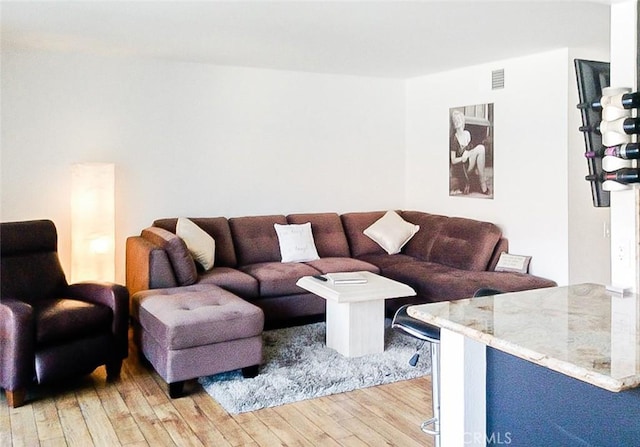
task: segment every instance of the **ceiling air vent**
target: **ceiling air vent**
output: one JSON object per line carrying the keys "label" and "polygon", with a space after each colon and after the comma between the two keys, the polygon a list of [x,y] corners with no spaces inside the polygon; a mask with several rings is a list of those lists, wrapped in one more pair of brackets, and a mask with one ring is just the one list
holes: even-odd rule
{"label": "ceiling air vent", "polygon": [[492,71],[492,90],[505,88],[504,87],[504,69],[498,69],[500,70],[496,70]]}

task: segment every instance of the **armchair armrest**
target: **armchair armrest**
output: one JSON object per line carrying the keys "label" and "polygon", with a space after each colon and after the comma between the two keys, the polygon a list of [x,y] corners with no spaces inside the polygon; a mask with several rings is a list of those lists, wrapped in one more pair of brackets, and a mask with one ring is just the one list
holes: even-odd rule
{"label": "armchair armrest", "polygon": [[11,391],[26,387],[32,380],[34,373],[33,363],[35,344],[35,332],[33,310],[32,306],[16,299],[8,298],[1,298],[0,303],[0,387]]}
{"label": "armchair armrest", "polygon": [[107,306],[112,309],[114,317],[112,327],[112,332],[116,340],[116,349],[123,359],[127,357],[128,349],[128,332],[129,310],[129,293],[125,286],[112,283],[104,282],[83,282],[74,284],[68,286],[67,291],[68,297]]}

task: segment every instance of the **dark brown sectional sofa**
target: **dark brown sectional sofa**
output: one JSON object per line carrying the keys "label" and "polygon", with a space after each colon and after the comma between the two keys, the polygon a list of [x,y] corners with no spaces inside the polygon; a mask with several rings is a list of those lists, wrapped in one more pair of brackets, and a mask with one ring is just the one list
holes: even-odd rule
{"label": "dark brown sectional sofa", "polygon": [[[371,271],[410,285],[418,294],[413,297],[386,300],[388,317],[404,303],[422,303],[467,298],[483,286],[507,292],[556,286],[554,281],[527,274],[493,271],[500,254],[508,250],[508,243],[496,225],[471,219],[436,215],[418,211],[398,211],[404,220],[419,225],[420,229],[398,254],[389,255],[375,242],[363,234],[364,230],[384,215],[384,211],[377,212],[325,213],[237,217],[190,218],[215,239],[216,248],[214,268],[206,272],[199,270],[182,240],[175,235],[177,218],[158,219],[138,236],[128,237],[126,249],[126,283],[131,294],[147,289],[172,288],[196,284],[220,287],[260,307],[264,311],[266,328],[295,324],[301,318],[322,318],[325,311],[325,301],[295,285],[301,276],[343,271]],[[298,263],[282,263],[274,224],[297,224],[310,222],[320,260]]]}

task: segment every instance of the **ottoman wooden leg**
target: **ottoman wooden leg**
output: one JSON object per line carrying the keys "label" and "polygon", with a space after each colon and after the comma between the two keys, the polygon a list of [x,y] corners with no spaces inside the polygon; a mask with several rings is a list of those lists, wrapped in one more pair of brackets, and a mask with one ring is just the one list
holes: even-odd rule
{"label": "ottoman wooden leg", "polygon": [[253,378],[257,376],[259,371],[259,365],[253,365],[248,367],[242,368],[242,373],[244,378]]}
{"label": "ottoman wooden leg", "polygon": [[21,406],[25,403],[26,399],[26,388],[21,388],[14,390],[5,390],[5,394],[8,406],[11,408],[16,408]]}
{"label": "ottoman wooden leg", "polygon": [[184,381],[177,381],[179,382],[170,383],[169,386],[169,394],[171,398],[177,398],[182,396],[183,394]]}

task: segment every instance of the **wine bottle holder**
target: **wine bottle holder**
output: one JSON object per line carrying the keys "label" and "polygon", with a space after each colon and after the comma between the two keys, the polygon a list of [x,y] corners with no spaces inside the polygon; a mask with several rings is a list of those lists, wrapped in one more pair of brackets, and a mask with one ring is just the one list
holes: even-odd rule
{"label": "wine bottle holder", "polygon": [[584,134],[586,148],[585,155],[590,173],[584,178],[590,182],[594,206],[600,207],[609,206],[610,201],[609,192],[629,189],[640,182],[640,173],[638,169],[638,143],[633,141],[636,135],[640,134],[640,117],[634,117],[632,111],[640,107],[640,92],[631,92],[631,88],[617,87],[609,87],[609,63],[588,61],[576,59],[575,63],[580,103],[576,106],[581,110],[582,126],[578,129]]}
{"label": "wine bottle holder", "polygon": [[[596,129],[601,119],[599,111],[589,106],[601,98],[603,89],[610,85],[610,64],[605,62],[574,59],[579,98],[580,103],[578,107],[581,113],[582,125],[580,129],[583,133],[585,142],[585,153],[597,153],[603,149],[602,137]],[[595,156],[586,158],[589,174],[587,178],[591,187],[592,199],[594,207],[610,207],[610,193],[603,188],[602,182],[598,180],[602,174],[602,157]]]}

